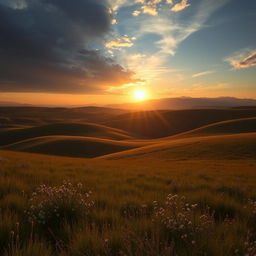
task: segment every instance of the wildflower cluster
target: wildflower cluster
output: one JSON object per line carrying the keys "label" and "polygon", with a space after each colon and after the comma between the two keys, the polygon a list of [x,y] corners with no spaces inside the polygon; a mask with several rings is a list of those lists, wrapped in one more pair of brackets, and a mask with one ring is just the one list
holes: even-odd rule
{"label": "wildflower cluster", "polygon": [[76,185],[64,181],[62,185],[53,187],[44,185],[40,185],[32,194],[31,198],[29,200],[30,204],[29,209],[27,212],[30,221],[45,225],[55,225],[59,224],[63,221],[74,221],[80,216],[87,213],[89,209],[93,206],[94,202],[90,199],[92,191],[86,192],[82,191],[82,184],[80,183]]}
{"label": "wildflower cluster", "polygon": [[168,232],[172,240],[182,241],[191,245],[197,244],[198,235],[205,231],[209,230],[209,228],[214,224],[213,216],[208,212],[204,214],[198,214],[197,208],[198,208],[197,204],[190,204],[185,201],[185,197],[181,197],[176,195],[169,194],[166,199],[165,205],[161,207],[155,200],[154,205],[154,211],[155,221],[158,221]]}

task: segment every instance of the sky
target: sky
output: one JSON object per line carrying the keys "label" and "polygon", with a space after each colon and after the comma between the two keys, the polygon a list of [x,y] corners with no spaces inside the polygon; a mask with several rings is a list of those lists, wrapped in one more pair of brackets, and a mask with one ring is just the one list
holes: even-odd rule
{"label": "sky", "polygon": [[44,105],[59,105],[108,104],[137,101],[133,96],[135,90],[144,90],[148,98],[189,97],[214,97],[227,96],[243,98],[256,98],[256,0],[108,0],[0,0],[0,101],[5,101]]}

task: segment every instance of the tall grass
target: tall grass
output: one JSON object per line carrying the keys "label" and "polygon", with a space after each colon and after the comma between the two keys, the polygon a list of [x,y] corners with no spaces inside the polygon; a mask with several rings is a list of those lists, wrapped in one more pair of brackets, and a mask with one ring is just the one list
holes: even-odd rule
{"label": "tall grass", "polygon": [[157,256],[230,256],[254,256],[256,252],[256,182],[255,163],[251,161],[196,161],[145,163],[117,161],[98,161],[50,157],[17,153],[1,152],[0,180],[0,255],[9,256],[51,255],[64,256],[96,255]]}

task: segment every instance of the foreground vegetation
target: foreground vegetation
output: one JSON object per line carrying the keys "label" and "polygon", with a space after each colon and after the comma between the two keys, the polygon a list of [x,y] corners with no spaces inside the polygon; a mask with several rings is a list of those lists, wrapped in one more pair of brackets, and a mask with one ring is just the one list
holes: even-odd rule
{"label": "foreground vegetation", "polygon": [[252,160],[192,160],[152,162],[88,160],[56,157],[0,151],[0,245],[1,255],[15,256],[42,255],[78,256],[83,255],[185,255],[244,255],[254,256],[256,252],[256,187],[256,163]]}

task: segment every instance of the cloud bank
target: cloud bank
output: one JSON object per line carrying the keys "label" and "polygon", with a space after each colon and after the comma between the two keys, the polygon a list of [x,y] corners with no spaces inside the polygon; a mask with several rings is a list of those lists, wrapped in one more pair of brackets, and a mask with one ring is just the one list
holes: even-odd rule
{"label": "cloud bank", "polygon": [[103,56],[101,52],[95,49],[96,47],[104,44],[105,38],[111,31],[111,26],[113,19],[107,0],[78,0],[74,1],[66,0],[0,0],[0,91],[5,92],[42,92],[65,93],[94,93],[101,92],[110,86],[119,86],[133,81],[132,77],[133,73],[126,70],[111,59]]}

